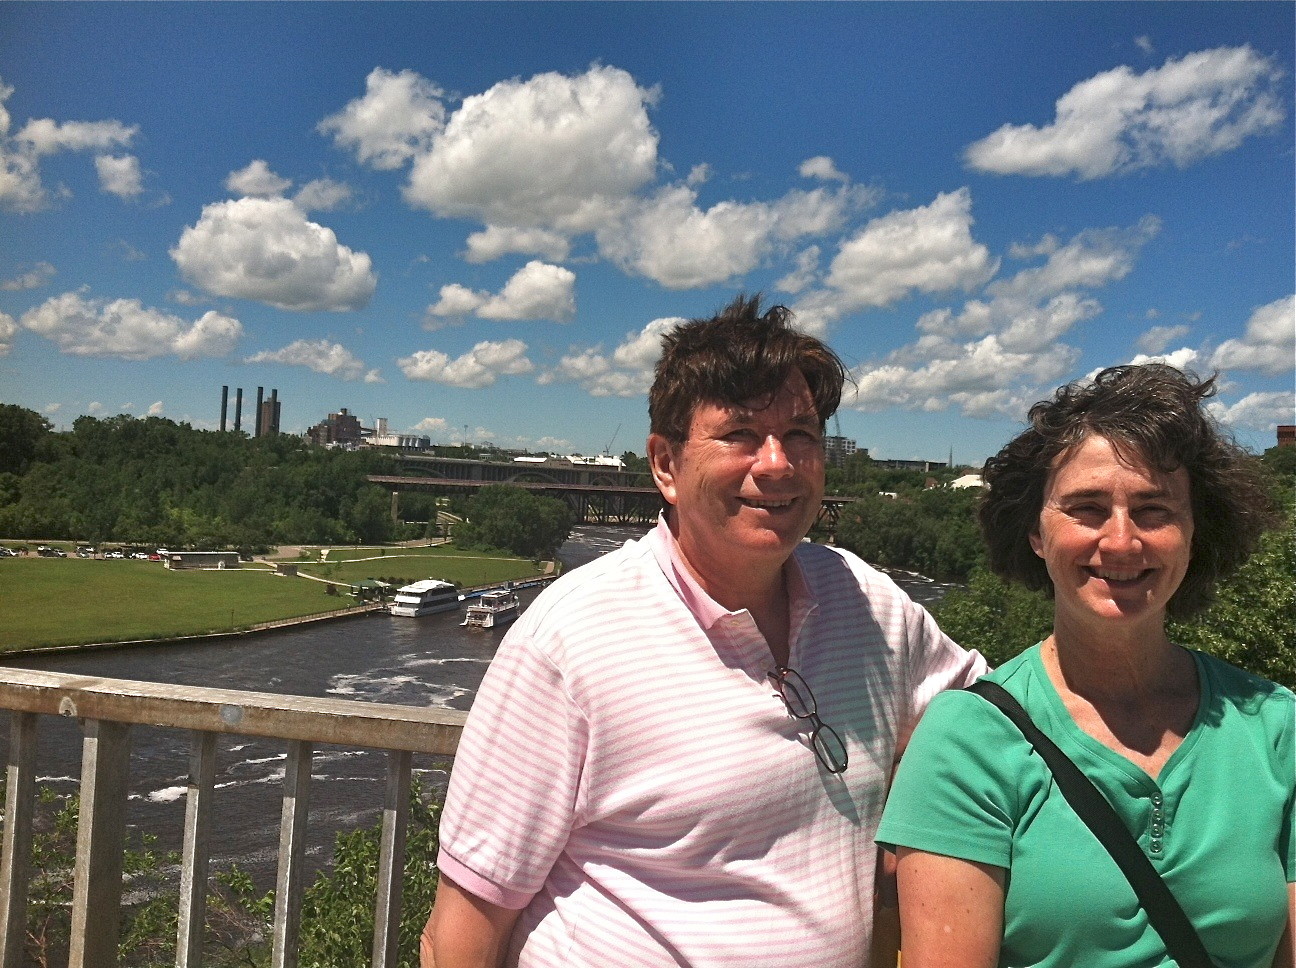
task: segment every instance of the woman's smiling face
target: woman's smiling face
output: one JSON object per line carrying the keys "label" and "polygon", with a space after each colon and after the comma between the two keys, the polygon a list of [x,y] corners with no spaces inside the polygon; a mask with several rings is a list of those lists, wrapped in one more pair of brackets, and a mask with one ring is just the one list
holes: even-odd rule
{"label": "woman's smiling face", "polygon": [[1187,572],[1194,528],[1189,475],[1183,467],[1167,474],[1148,466],[1138,454],[1121,455],[1109,440],[1095,434],[1057,457],[1047,479],[1037,531],[1030,538],[1034,552],[1045,561],[1055,592],[1055,627],[1095,628],[1112,623],[1163,626],[1167,605]]}

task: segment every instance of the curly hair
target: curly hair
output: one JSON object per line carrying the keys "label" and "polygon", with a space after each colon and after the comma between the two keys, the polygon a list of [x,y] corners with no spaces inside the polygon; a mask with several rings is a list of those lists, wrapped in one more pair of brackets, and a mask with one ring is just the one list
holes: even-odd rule
{"label": "curly hair", "polygon": [[654,381],[649,394],[650,431],[677,445],[687,440],[696,407],[702,403],[737,404],[772,398],[794,369],[801,371],[808,385],[822,429],[839,405],[847,371],[839,358],[824,342],[791,328],[792,312],[785,307],[776,305],[761,315],[759,294],[749,298],[741,295],[711,319],[696,319],[680,324],[662,337],[663,352],[655,368]]}
{"label": "curly hair", "polygon": [[1045,563],[1033,550],[1028,537],[1038,529],[1047,479],[1055,460],[1094,434],[1110,441],[1123,460],[1136,458],[1164,473],[1186,468],[1190,484],[1194,531],[1188,570],[1166,609],[1171,618],[1185,619],[1211,603],[1216,584],[1236,571],[1253,550],[1261,534],[1272,522],[1272,507],[1253,458],[1217,427],[1202,406],[1216,391],[1214,376],[1204,380],[1163,363],[1107,367],[1089,383],[1077,382],[1061,387],[1052,399],[1036,403],[1028,413],[1029,426],[986,462],[983,476],[987,489],[978,508],[979,523],[986,542],[990,569],[1001,577],[1053,594]]}

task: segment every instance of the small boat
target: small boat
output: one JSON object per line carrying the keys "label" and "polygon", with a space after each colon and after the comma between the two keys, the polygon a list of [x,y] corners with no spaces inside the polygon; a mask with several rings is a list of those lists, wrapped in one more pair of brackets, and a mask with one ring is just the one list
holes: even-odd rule
{"label": "small boat", "polygon": [[392,616],[415,617],[458,609],[460,604],[460,600],[457,588],[451,583],[435,579],[426,579],[399,588],[389,609]]}
{"label": "small boat", "polygon": [[482,593],[478,600],[468,605],[463,626],[487,629],[507,624],[518,617],[521,607],[519,598],[511,586],[503,589],[492,590]]}

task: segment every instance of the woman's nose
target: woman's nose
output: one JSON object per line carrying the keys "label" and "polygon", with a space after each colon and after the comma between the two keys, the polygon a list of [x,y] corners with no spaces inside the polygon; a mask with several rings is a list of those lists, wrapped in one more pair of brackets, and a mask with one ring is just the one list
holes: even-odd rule
{"label": "woman's nose", "polygon": [[1114,509],[1104,524],[1100,538],[1100,548],[1112,552],[1126,552],[1138,550],[1140,546],[1137,527],[1129,515],[1121,509]]}

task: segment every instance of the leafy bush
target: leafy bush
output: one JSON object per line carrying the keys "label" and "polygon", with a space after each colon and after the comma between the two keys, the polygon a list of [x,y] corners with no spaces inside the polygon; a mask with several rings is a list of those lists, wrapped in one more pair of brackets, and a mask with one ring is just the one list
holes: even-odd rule
{"label": "leafy bush", "polygon": [[[305,968],[363,968],[371,962],[381,825],[336,835],[334,862],[304,891],[298,961]],[[39,791],[27,925],[27,955],[40,968],[67,963],[79,804],[78,797]],[[153,848],[155,838],[144,834],[124,854],[123,869],[127,890],[123,903],[119,957],[121,965],[157,965],[174,961],[177,926],[178,894],[165,878],[164,867],[178,863],[176,854],[160,855]],[[275,892],[258,893],[249,874],[236,866],[213,874],[207,905],[205,962],[209,965],[260,968],[270,964]],[[434,866],[440,805],[427,803],[418,782],[411,784],[399,936],[399,965],[417,968],[419,937],[433,901],[438,877]]]}

